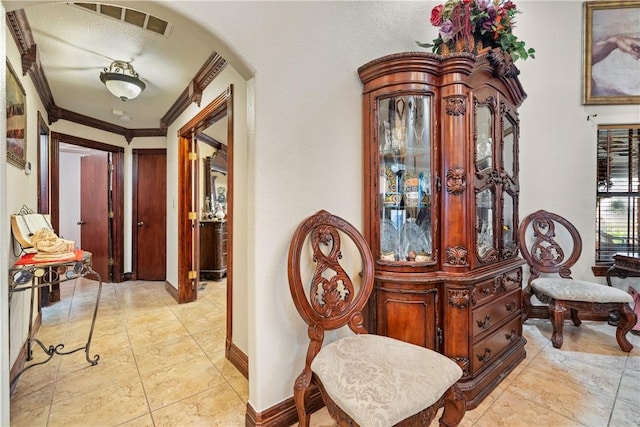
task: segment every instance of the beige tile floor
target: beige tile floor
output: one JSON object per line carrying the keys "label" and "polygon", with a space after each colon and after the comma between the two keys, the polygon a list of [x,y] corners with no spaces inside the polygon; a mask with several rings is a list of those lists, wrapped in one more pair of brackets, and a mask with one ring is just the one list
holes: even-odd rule
{"label": "beige tile floor", "polygon": [[[11,400],[11,426],[244,426],[249,383],[224,357],[225,317],[225,281],[209,282],[195,303],[179,305],[167,294],[161,282],[128,282],[104,286],[90,355],[100,354],[97,366],[89,366],[83,352],[55,357],[46,364],[27,370],[19,380]],[[566,323],[564,347],[558,351],[550,345],[551,326],[545,320],[529,320],[524,327],[527,357],[476,409],[467,412],[460,426],[521,426],[525,427],[562,426],[640,426],[640,336],[628,335],[635,347],[630,354],[620,352],[615,340],[615,329],[603,323],[586,322],[578,329]],[[37,336],[47,345],[64,342],[66,350],[83,346],[86,340],[96,289],[95,283],[83,279],[62,284],[62,300],[43,310],[43,325]],[[330,426],[334,424],[323,409],[312,415],[312,427]],[[35,360],[42,359],[42,352],[38,348],[34,352]]]}

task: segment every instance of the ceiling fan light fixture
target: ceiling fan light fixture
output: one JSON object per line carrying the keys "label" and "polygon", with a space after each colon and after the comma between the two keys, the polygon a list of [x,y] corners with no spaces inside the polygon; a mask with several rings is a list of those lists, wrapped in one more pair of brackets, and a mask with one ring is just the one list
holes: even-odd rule
{"label": "ceiling fan light fixture", "polygon": [[112,94],[124,101],[135,98],[141,94],[146,87],[145,83],[139,79],[138,73],[136,73],[131,64],[125,61],[115,60],[110,66],[100,73],[100,79]]}

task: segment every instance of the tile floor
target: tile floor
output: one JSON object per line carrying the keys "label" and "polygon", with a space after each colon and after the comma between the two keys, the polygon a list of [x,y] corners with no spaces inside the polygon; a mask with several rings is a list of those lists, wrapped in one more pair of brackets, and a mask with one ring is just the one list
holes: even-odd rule
{"label": "tile floor", "polygon": [[[11,426],[244,426],[249,383],[224,357],[225,317],[225,281],[209,282],[195,303],[179,305],[167,294],[161,282],[129,282],[104,285],[101,303],[90,353],[100,355],[99,363],[92,367],[86,361],[84,352],[54,357],[49,363],[27,370],[19,380],[11,400]],[[460,426],[521,426],[525,427],[562,426],[640,426],[640,336],[628,335],[635,347],[630,354],[620,352],[615,339],[615,329],[603,323],[586,322],[578,329],[566,323],[564,344],[561,350],[554,349],[550,343],[551,328],[549,322],[536,319],[525,324],[527,358],[475,409],[467,412]],[[82,279],[62,284],[62,300],[43,310],[43,324],[37,337],[46,344],[64,342],[66,350],[83,346],[86,340],[97,285]],[[334,424],[323,409],[312,415],[312,427],[330,426]],[[41,350],[35,349],[34,357],[42,359]]]}

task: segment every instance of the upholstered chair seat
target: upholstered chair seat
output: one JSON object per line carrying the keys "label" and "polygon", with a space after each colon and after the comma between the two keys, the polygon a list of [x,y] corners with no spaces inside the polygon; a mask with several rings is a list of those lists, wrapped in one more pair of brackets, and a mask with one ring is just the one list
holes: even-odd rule
{"label": "upholstered chair seat", "polygon": [[428,349],[382,336],[366,334],[342,338],[337,342],[326,345],[319,353],[311,364],[311,368],[323,384],[326,392],[337,405],[344,409],[353,420],[361,426],[391,426],[435,404],[462,375],[462,369],[449,358]]}
{"label": "upholstered chair seat", "polygon": [[537,278],[530,283],[535,293],[540,293],[557,300],[577,301],[606,303],[634,303],[631,295],[617,288],[590,282],[578,280],[561,278]]}

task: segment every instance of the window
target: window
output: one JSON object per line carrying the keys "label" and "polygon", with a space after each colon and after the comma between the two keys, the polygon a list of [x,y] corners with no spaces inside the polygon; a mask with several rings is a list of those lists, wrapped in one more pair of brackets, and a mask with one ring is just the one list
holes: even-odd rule
{"label": "window", "polygon": [[596,263],[612,263],[612,256],[620,252],[638,252],[640,248],[639,243],[640,161],[640,125],[602,125],[598,127],[597,150],[597,178]]}

